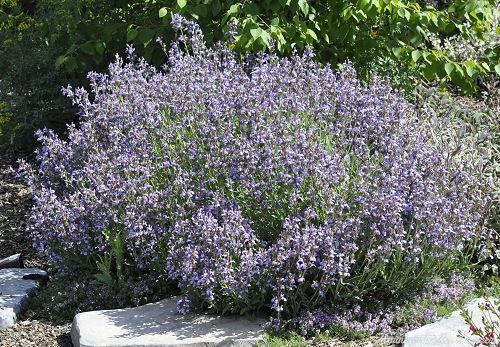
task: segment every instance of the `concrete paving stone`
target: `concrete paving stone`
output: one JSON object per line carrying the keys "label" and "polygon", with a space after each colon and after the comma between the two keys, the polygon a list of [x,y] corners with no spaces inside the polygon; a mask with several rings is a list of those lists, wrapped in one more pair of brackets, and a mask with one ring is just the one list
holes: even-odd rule
{"label": "concrete paving stone", "polygon": [[[421,327],[415,330],[409,331],[405,336],[403,347],[471,347],[480,339],[476,336],[472,336],[469,330],[469,326],[460,315],[460,310],[456,310],[448,317],[435,322]],[[472,300],[465,308],[472,313],[473,322],[478,326],[483,327],[482,320],[482,313],[478,305],[485,302],[483,298]],[[457,336],[460,330],[466,337],[466,339]]]}
{"label": "concrete paving stone", "polygon": [[29,292],[35,288],[37,284],[37,280],[23,279],[23,276],[30,275],[38,275],[44,277],[48,275],[45,271],[33,268],[9,268],[7,269],[0,269],[0,328],[7,328],[15,324],[19,316],[23,311]]}
{"label": "concrete paving stone", "polygon": [[264,319],[257,318],[252,320],[244,317],[223,317],[214,315],[198,314],[179,315],[176,309],[177,298],[170,298],[162,301],[133,308],[110,310],[92,311],[77,314],[74,319],[71,334],[74,347],[213,347],[247,347],[254,346],[263,341],[263,330]]}

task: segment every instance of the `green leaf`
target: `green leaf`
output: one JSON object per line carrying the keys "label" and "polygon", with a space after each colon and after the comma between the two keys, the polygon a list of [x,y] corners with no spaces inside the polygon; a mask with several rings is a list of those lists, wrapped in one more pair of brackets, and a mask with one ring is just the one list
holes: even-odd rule
{"label": "green leaf", "polygon": [[422,51],[418,50],[414,50],[413,52],[412,50],[411,57],[412,55],[412,60],[416,63],[417,63],[419,59],[420,59],[422,55]]}
{"label": "green leaf", "polygon": [[455,80],[460,80],[464,78],[464,73],[462,67],[460,65],[456,64],[455,67],[455,69],[452,75],[452,80],[457,81]]}
{"label": "green leaf", "polygon": [[227,13],[230,15],[235,15],[239,13],[240,8],[241,4],[237,4],[239,3],[231,5]]}
{"label": "green leaf", "polygon": [[298,0],[298,3],[299,7],[304,15],[307,15],[309,12],[309,5],[307,1],[308,0]]}
{"label": "green leaf", "polygon": [[165,17],[168,13],[168,9],[165,7],[164,7],[160,9],[158,13],[159,17],[160,18],[161,18]]}
{"label": "green leaf", "polygon": [[473,67],[471,66],[467,66],[466,68],[466,72],[467,74],[470,78],[474,78],[478,71]]}
{"label": "green leaf", "polygon": [[213,2],[211,8],[212,15],[215,17],[216,16],[220,13],[221,9],[221,4],[219,0],[217,0]]}
{"label": "green leaf", "polygon": [[434,54],[430,52],[424,51],[422,54],[425,61],[430,64],[434,61],[435,61],[435,56]]}
{"label": "green leaf", "polygon": [[432,22],[436,28],[439,28],[439,24],[437,15],[435,13],[431,13],[430,16],[430,18]]}
{"label": "green leaf", "polygon": [[78,67],[78,62],[76,58],[72,56],[71,56],[69,57],[68,57],[65,63],[65,64],[67,71],[71,72],[75,71]]}
{"label": "green leaf", "polygon": [[318,39],[316,33],[311,29],[307,29],[307,35],[311,37],[314,41],[318,41]]}
{"label": "green leaf", "polygon": [[242,12],[247,15],[254,16],[258,16],[260,13],[259,7],[255,4],[251,2],[247,3],[245,3],[245,4],[242,8]]}
{"label": "green leaf", "polygon": [[485,62],[482,62],[481,65],[483,67],[485,71],[489,73],[490,72],[491,72],[490,66]]}
{"label": "green leaf", "polygon": [[153,40],[155,33],[155,31],[149,28],[144,28],[139,31],[138,38],[139,42],[140,42],[146,46]]}
{"label": "green leaf", "polygon": [[497,74],[500,75],[500,64],[496,64],[498,65],[495,65],[494,69]]}
{"label": "green leaf", "polygon": [[260,37],[261,37],[262,33],[263,33],[263,29],[259,27],[257,28],[250,29],[250,33],[253,39],[256,40]]}
{"label": "green leaf", "polygon": [[452,63],[446,63],[445,66],[445,70],[448,76],[449,75],[450,75],[455,68],[455,65]]}
{"label": "green leaf", "polygon": [[371,0],[370,2],[373,7],[375,7],[375,8],[377,11],[381,9],[380,0]]}
{"label": "green leaf", "polygon": [[422,71],[423,76],[429,81],[434,80],[437,74],[436,67],[435,63],[430,65],[426,65]]}
{"label": "green leaf", "polygon": [[106,46],[104,42],[100,41],[99,41],[95,43],[95,49],[98,54],[101,55],[104,53],[105,49]]}
{"label": "green leaf", "polygon": [[352,6],[350,6],[346,8],[340,13],[340,17],[342,22],[347,22],[353,15],[353,10]]}
{"label": "green leaf", "polygon": [[277,37],[277,44],[278,52],[283,53],[285,50],[287,46],[287,41],[282,33],[280,33],[282,32],[278,33],[276,39]]}
{"label": "green leaf", "polygon": [[324,41],[328,44],[332,43],[331,42],[330,37],[328,34],[328,33],[324,33],[323,36]]}
{"label": "green leaf", "polygon": [[133,41],[138,35],[138,30],[134,28],[129,28],[127,31],[127,41]]}
{"label": "green leaf", "polygon": [[409,38],[410,43],[414,46],[418,46],[422,41],[423,37],[422,36],[419,32],[412,32]]}
{"label": "green leaf", "polygon": [[404,18],[408,21],[409,21],[411,17],[411,13],[405,8],[399,8],[397,12],[399,17]]}
{"label": "green leaf", "polygon": [[273,26],[278,26],[280,22],[280,18],[278,16],[273,18],[272,18],[270,22],[270,25]]}
{"label": "green leaf", "polygon": [[366,20],[368,17],[365,11],[363,10],[360,10],[356,11],[355,15],[353,15],[354,17],[358,19],[358,22],[360,17],[361,17]]}
{"label": "green leaf", "polygon": [[398,58],[400,57],[403,50],[403,48],[401,47],[393,47],[391,50],[395,57]]}
{"label": "green leaf", "polygon": [[67,57],[63,55],[58,57],[57,58],[55,62],[55,67],[58,68],[66,62],[67,58]]}
{"label": "green leaf", "polygon": [[187,0],[177,0],[177,4],[180,9],[184,8],[187,4]]}
{"label": "green leaf", "polygon": [[268,32],[267,32],[263,30],[261,35],[260,38],[264,43],[266,48],[268,48],[270,47],[269,44],[271,40],[271,37]]}
{"label": "green leaf", "polygon": [[406,9],[404,11],[404,16],[407,21],[410,21],[411,17],[411,13]]}
{"label": "green leaf", "polygon": [[358,0],[357,4],[357,8],[362,9],[367,9],[370,5],[370,1],[368,0]]}
{"label": "green leaf", "polygon": [[88,41],[81,45],[80,46],[80,50],[84,52],[85,54],[92,55],[95,53],[94,46],[94,44],[90,41]]}
{"label": "green leaf", "polygon": [[201,4],[196,6],[192,9],[192,13],[191,14],[198,20],[199,16],[203,18],[207,16],[207,8],[205,5]]}
{"label": "green leaf", "polygon": [[155,49],[153,52],[151,59],[152,63],[157,66],[160,66],[165,60],[165,52],[161,49]]}

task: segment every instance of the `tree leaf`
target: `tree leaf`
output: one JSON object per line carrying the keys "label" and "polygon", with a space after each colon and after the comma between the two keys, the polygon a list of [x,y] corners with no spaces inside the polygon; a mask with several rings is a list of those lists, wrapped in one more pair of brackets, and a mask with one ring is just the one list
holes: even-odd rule
{"label": "tree leaf", "polygon": [[370,1],[368,0],[358,0],[357,4],[357,8],[362,9],[367,9],[370,5]]}
{"label": "tree leaf", "polygon": [[187,0],[177,0],[177,4],[180,9],[184,8],[187,4]]}
{"label": "tree leaf", "polygon": [[237,4],[239,3],[231,5],[227,13],[230,15],[233,15],[238,14],[241,6],[241,4]]}
{"label": "tree leaf", "polygon": [[277,16],[273,18],[272,18],[270,22],[270,25],[273,26],[278,26],[280,22],[280,18]]}
{"label": "tree leaf", "polygon": [[406,9],[404,11],[404,16],[407,21],[410,21],[411,17],[411,13]]}
{"label": "tree leaf", "polygon": [[219,0],[217,0],[213,2],[211,8],[212,15],[215,17],[216,16],[220,13],[221,9],[221,4]]}
{"label": "tree leaf", "polygon": [[104,53],[105,49],[106,46],[104,42],[100,41],[99,41],[95,43],[95,51],[100,55],[102,55]]}
{"label": "tree leaf", "polygon": [[80,50],[84,52],[85,54],[92,55],[95,53],[94,45],[93,42],[89,41],[88,41],[80,45]]}
{"label": "tree leaf", "polygon": [[260,37],[261,37],[262,33],[263,33],[263,29],[259,27],[251,29],[250,28],[250,33],[253,39],[256,40]]}
{"label": "tree leaf", "polygon": [[138,30],[135,28],[129,28],[127,31],[127,41],[132,41],[136,38],[138,34]]}
{"label": "tree leaf", "polygon": [[165,17],[168,13],[168,9],[165,7],[162,8],[161,7],[158,13],[159,17],[160,18],[161,18]]}
{"label": "tree leaf", "polygon": [[403,48],[401,47],[393,47],[391,50],[395,57],[398,58],[400,57],[403,50]]}
{"label": "tree leaf", "polygon": [[55,67],[58,68],[66,62],[67,58],[65,55],[60,55],[62,56],[58,56],[55,62]]}
{"label": "tree leaf", "polygon": [[466,68],[466,72],[467,74],[470,78],[474,78],[478,71],[473,67],[471,66],[467,66]]}
{"label": "tree leaf", "polygon": [[140,42],[146,46],[153,40],[155,33],[155,31],[149,28],[144,28],[139,31],[138,38],[139,42]]}
{"label": "tree leaf", "polygon": [[455,68],[455,65],[452,63],[446,63],[444,67],[447,74],[448,75],[450,75]]}
{"label": "tree leaf", "polygon": [[485,62],[482,62],[481,65],[483,67],[485,71],[489,73],[490,72],[491,72],[490,66]]}
{"label": "tree leaf", "polygon": [[311,37],[314,41],[318,41],[317,35],[316,34],[313,30],[308,28],[307,31],[307,35]]}
{"label": "tree leaf", "polygon": [[307,16],[307,15],[309,12],[309,5],[307,1],[308,0],[298,0],[298,4],[300,9],[301,9],[302,13]]}
{"label": "tree leaf", "polygon": [[416,63],[417,63],[419,59],[420,59],[422,55],[422,51],[418,50],[414,50],[413,52],[412,50],[411,57],[412,55],[412,60]]}

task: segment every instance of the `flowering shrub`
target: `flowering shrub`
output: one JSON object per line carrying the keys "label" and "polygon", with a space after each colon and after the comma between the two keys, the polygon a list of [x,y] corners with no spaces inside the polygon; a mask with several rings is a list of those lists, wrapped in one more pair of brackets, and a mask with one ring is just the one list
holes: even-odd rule
{"label": "flowering shrub", "polygon": [[126,260],[138,269],[161,269],[166,278],[176,282],[186,296],[179,303],[179,311],[205,307],[234,312],[260,308],[273,308],[280,318],[328,303],[372,297],[392,297],[409,286],[425,285],[436,273],[450,271],[446,266],[482,234],[482,217],[487,200],[471,173],[432,137],[432,130],[422,126],[410,105],[377,80],[368,86],[361,85],[349,63],[338,73],[313,61],[313,51],[281,59],[263,54],[243,62],[222,44],[206,48],[199,26],[175,15],[171,23],[180,35],[171,46],[165,71],[158,71],[129,52],[130,62],[124,63],[118,56],[106,75],[90,73],[92,97],[82,88],[65,88],[65,92],[80,109],[81,127],[69,126],[67,142],[60,139],[47,129],[37,133],[42,146],[37,152],[38,168],[22,165],[34,195],[34,205],[29,218],[36,248],[63,262],[73,253],[93,259],[110,251],[108,240],[119,234],[125,236]]}

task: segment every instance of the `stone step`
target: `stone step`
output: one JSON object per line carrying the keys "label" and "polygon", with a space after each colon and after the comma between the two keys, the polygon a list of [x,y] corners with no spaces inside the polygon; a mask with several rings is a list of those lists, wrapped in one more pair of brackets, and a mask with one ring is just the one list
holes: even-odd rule
{"label": "stone step", "polygon": [[[460,309],[452,313],[449,317],[441,319],[433,323],[425,325],[415,330],[408,332],[405,336],[403,347],[470,347],[479,341],[479,337],[473,336],[469,330],[469,326],[460,315]],[[475,325],[479,327],[484,327],[482,320],[483,312],[479,309],[479,304],[484,303],[484,299],[476,299],[467,304],[465,308],[472,313],[472,318]],[[466,337],[466,339],[457,336],[460,330]],[[498,317],[494,317],[498,322]]]}
{"label": "stone step", "polygon": [[34,268],[9,268],[5,269],[0,269],[0,328],[7,328],[13,326],[25,308],[25,303],[28,297],[28,294],[36,287],[38,282],[37,279],[46,279],[47,275],[45,271]]}
{"label": "stone step", "polygon": [[94,311],[77,314],[74,319],[71,334],[74,347],[178,347],[209,347],[213,346],[224,347],[247,347],[254,346],[263,341],[264,328],[265,319],[248,319],[244,317],[223,317],[214,315],[198,314],[179,315],[176,309],[177,298],[170,298],[162,301],[133,308]]}

